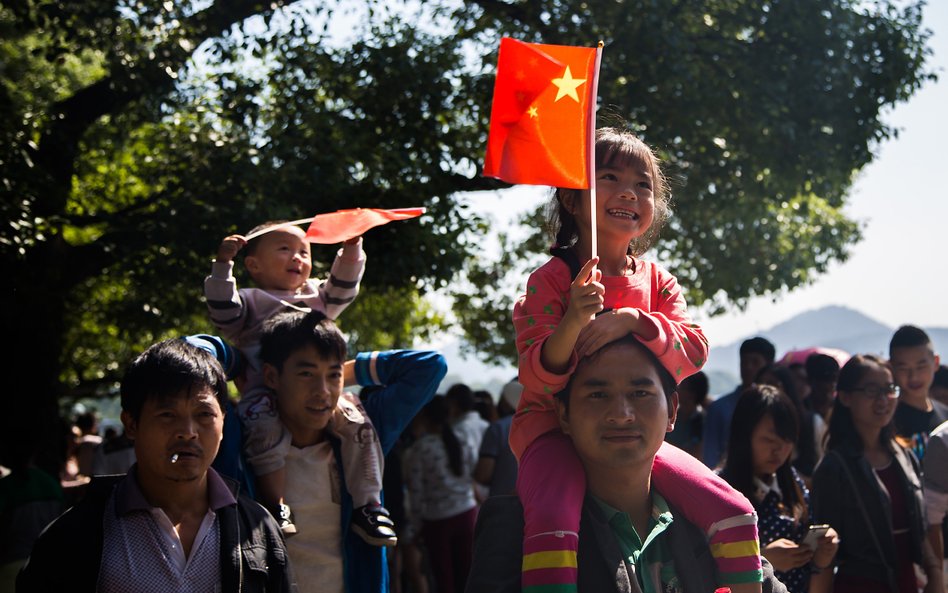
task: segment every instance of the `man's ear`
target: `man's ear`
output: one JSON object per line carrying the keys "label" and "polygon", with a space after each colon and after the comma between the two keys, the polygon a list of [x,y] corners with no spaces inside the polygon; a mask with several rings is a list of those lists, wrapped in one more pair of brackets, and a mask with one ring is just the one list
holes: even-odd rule
{"label": "man's ear", "polygon": [[129,412],[123,410],[120,415],[120,418],[124,428],[124,432],[125,436],[134,441],[137,430],[137,423]]}
{"label": "man's ear", "polygon": [[265,385],[271,389],[276,390],[279,385],[280,372],[274,365],[267,363],[263,363],[263,376]]}
{"label": "man's ear", "polygon": [[679,402],[679,395],[677,391],[675,391],[668,397],[668,413],[669,417],[666,432],[671,432],[674,428],[677,417]]}
{"label": "man's ear", "polygon": [[562,432],[567,435],[570,435],[568,413],[567,406],[558,398],[554,398],[555,409],[558,421]]}
{"label": "man's ear", "polygon": [[934,355],[934,366],[936,370],[937,370],[941,363],[940,362],[940,357],[936,352]]}

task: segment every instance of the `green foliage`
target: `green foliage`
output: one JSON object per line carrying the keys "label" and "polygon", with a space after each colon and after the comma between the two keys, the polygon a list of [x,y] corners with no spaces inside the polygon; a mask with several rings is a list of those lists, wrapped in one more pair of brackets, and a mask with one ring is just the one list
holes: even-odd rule
{"label": "green foliage", "polygon": [[416,339],[431,340],[436,332],[443,331],[446,327],[444,316],[435,310],[415,287],[393,287],[381,290],[371,287],[361,290],[359,296],[338,321],[340,328],[348,335],[350,352],[407,348],[411,348]]}
{"label": "green foliage", "polygon": [[[450,287],[456,299],[455,314],[473,349],[494,360],[511,358],[510,295],[496,287],[518,285],[547,242],[539,233],[524,243],[502,235],[502,258],[491,262],[478,247],[489,227],[458,204],[454,194],[503,186],[479,177],[497,41],[504,34],[542,42],[591,45],[600,38],[606,42],[600,88],[604,110],[627,119],[663,155],[675,190],[675,215],[658,247],[657,256],[684,281],[690,302],[718,307],[805,284],[847,253],[859,229],[841,213],[854,173],[870,161],[876,145],[895,133],[879,119],[883,109],[909,97],[929,76],[924,69],[926,33],[920,26],[921,4],[846,0],[566,1],[382,3],[221,1],[19,0],[0,4],[0,259],[10,279],[2,294],[3,326],[19,350],[11,365],[27,389],[46,399],[104,390],[129,356],[159,337],[208,329],[200,287],[220,238],[269,219],[296,218],[340,208],[427,206],[428,216],[371,230],[365,238],[369,261],[363,294],[340,321],[359,349],[405,346],[446,326],[425,299],[432,290]],[[315,249],[317,272],[332,262],[335,246]],[[352,30],[343,42],[325,27],[340,22]]]}
{"label": "green foliage", "polygon": [[[556,0],[517,3],[485,0],[466,4],[455,13],[472,36],[490,47],[501,33],[545,43],[592,46],[599,38],[605,42],[601,69],[599,125],[628,125],[660,153],[673,191],[673,218],[655,247],[656,258],[680,278],[690,303],[718,313],[731,306],[744,307],[751,296],[781,293],[811,282],[833,262],[846,260],[850,246],[860,238],[859,225],[842,212],[855,174],[869,162],[880,143],[897,133],[881,119],[886,108],[906,99],[933,75],[924,69],[929,32],[921,27],[922,3],[797,0],[723,0],[699,2],[590,0],[581,4]],[[509,295],[498,295],[488,303],[471,303],[477,310],[461,313],[476,346],[494,360],[511,360],[512,347],[498,344],[496,334],[485,336],[483,328],[501,329],[510,309]],[[479,282],[500,281],[490,263],[479,262],[468,273]],[[538,242],[546,231],[536,225]]]}

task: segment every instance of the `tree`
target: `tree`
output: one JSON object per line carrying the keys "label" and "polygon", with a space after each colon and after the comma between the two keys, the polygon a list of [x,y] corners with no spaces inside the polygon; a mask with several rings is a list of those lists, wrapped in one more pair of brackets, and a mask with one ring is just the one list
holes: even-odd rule
{"label": "tree", "polygon": [[[450,78],[462,61],[456,47],[393,19],[382,19],[344,52],[323,44],[316,21],[332,8],[318,4],[277,10],[271,3],[244,2],[172,4],[26,2],[3,7],[0,18],[4,31],[3,140],[3,207],[8,223],[0,233],[0,254],[13,280],[3,292],[4,326],[15,349],[7,368],[14,380],[6,441],[35,437],[53,444],[59,434],[22,434],[54,427],[57,399],[102,392],[114,386],[126,361],[156,339],[209,328],[200,298],[202,280],[220,237],[266,220],[358,206],[389,207],[427,205],[429,216],[372,231],[371,275],[352,320],[343,320],[357,347],[407,347],[413,338],[439,327],[440,319],[419,296],[450,281],[466,255],[468,222],[449,196],[467,181],[451,163],[455,146],[476,147],[481,122],[468,111],[477,106],[469,77]],[[315,249],[316,267],[328,268],[334,248]],[[420,86],[403,84],[419,75],[430,83]]]}
{"label": "tree", "polygon": [[[515,2],[343,3],[321,0],[290,3],[247,0],[154,3],[137,0],[17,0],[0,4],[0,161],[1,260],[11,279],[2,292],[3,326],[16,354],[7,362],[15,425],[49,427],[58,398],[113,387],[125,360],[158,338],[207,328],[199,286],[219,238],[262,221],[355,206],[428,206],[426,218],[372,230],[367,291],[342,323],[364,347],[407,345],[421,330],[436,331],[443,321],[422,300],[431,289],[448,287],[465,267],[478,289],[519,265],[516,257],[484,276],[477,245],[485,226],[458,206],[453,194],[502,187],[477,175],[486,135],[494,53],[501,33],[541,42],[589,45],[601,37],[606,43],[600,95],[608,109],[622,115],[664,156],[676,186],[676,216],[659,246],[659,255],[687,285],[692,303],[741,303],[750,296],[800,285],[845,255],[859,228],[840,213],[854,173],[871,160],[873,147],[894,133],[880,121],[880,110],[908,97],[925,80],[926,32],[920,28],[920,4],[753,0],[614,2],[610,0]],[[470,292],[456,312],[474,345],[509,353],[509,297]],[[324,27],[343,15],[341,5],[364,8],[345,47]],[[333,250],[324,247],[315,253],[316,264],[329,264]],[[509,251],[527,258],[525,245]]]}
{"label": "tree", "polygon": [[[881,119],[886,108],[906,99],[933,75],[924,70],[928,32],[921,28],[922,3],[786,0],[750,0],[627,2],[587,2],[579,12],[573,3],[551,0],[523,3],[482,0],[469,4],[458,18],[490,44],[503,31],[523,39],[571,45],[590,45],[600,38],[605,41],[600,82],[600,125],[619,115],[660,153],[672,187],[674,216],[656,245],[656,257],[679,277],[690,303],[721,312],[728,305],[743,307],[751,296],[777,293],[804,285],[826,271],[830,262],[846,260],[849,247],[860,238],[859,225],[842,212],[855,174],[871,161],[875,147],[897,133]],[[513,294],[485,295],[477,308],[458,311],[467,332],[482,332],[475,348],[495,360],[516,360],[509,336],[483,336],[483,329],[511,311]],[[503,283],[491,261],[469,260],[469,276]],[[542,212],[529,219],[535,228],[541,228]],[[533,244],[549,244],[549,239],[537,236]]]}

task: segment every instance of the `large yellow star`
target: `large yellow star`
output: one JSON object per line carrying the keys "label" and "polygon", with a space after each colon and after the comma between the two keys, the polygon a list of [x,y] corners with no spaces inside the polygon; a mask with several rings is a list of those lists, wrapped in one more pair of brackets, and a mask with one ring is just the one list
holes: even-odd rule
{"label": "large yellow star", "polygon": [[554,102],[558,101],[563,97],[568,96],[577,102],[580,102],[579,97],[576,91],[577,87],[585,83],[587,79],[573,79],[569,66],[567,64],[563,77],[559,78],[555,78],[551,81],[558,89]]}

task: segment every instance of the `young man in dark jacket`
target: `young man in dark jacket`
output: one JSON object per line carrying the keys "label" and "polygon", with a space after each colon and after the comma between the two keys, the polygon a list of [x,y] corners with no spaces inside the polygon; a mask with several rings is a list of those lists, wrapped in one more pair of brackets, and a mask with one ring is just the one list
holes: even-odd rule
{"label": "young man in dark jacket", "polygon": [[[571,439],[586,472],[587,486],[579,535],[577,592],[581,593],[622,592],[648,593],[659,592],[708,593],[719,587],[714,559],[702,531],[688,522],[651,487],[652,463],[666,433],[672,429],[677,414],[676,382],[649,351],[630,336],[611,343],[581,360],[556,400],[561,428]],[[479,513],[473,564],[466,593],[512,593],[520,591],[522,565],[541,567],[546,560],[541,554],[522,556],[523,515],[531,509],[523,509],[516,497],[495,497],[487,500]],[[762,559],[764,571],[763,593],[786,592],[786,588],[774,578],[771,566]]]}
{"label": "young man in dark jacket", "polygon": [[72,591],[111,591],[162,592],[183,590],[237,592],[279,592],[292,590],[286,551],[277,525],[262,506],[237,494],[236,488],[209,467],[216,455],[222,436],[226,382],[221,366],[209,352],[177,338],[153,345],[134,361],[126,372],[121,389],[122,419],[127,436],[134,441],[137,461],[126,476],[96,478],[83,500],[50,525],[38,539],[27,563],[17,579],[17,592]]}

